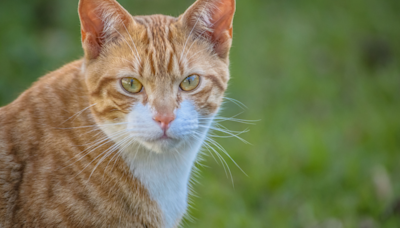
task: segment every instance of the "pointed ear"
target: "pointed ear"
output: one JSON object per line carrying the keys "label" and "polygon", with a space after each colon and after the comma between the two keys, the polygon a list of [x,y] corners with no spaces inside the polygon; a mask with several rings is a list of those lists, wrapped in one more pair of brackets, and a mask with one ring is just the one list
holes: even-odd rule
{"label": "pointed ear", "polygon": [[117,29],[122,26],[126,26],[133,21],[131,15],[121,6],[114,0],[80,0],[79,5],[79,14],[81,23],[82,43],[85,53],[86,59],[95,59],[100,55],[101,49],[106,43],[114,39],[119,35]]}
{"label": "pointed ear", "polygon": [[228,56],[231,45],[233,33],[233,19],[235,11],[235,0],[198,0],[181,16],[183,21],[183,22],[189,31],[193,30],[192,34],[199,36],[204,36],[210,39],[214,47],[215,52],[222,58],[227,58]]}

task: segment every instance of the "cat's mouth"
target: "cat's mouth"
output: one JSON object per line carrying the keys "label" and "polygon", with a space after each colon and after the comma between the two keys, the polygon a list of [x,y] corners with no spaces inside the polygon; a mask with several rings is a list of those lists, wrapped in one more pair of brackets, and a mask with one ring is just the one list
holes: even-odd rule
{"label": "cat's mouth", "polygon": [[148,148],[149,149],[157,153],[167,152],[168,151],[172,151],[178,147],[181,143],[181,140],[174,138],[165,134],[160,137],[151,139],[141,140],[140,139],[141,144]]}
{"label": "cat's mouth", "polygon": [[164,135],[158,140],[164,140],[173,139],[171,137],[164,133]]}
{"label": "cat's mouth", "polygon": [[172,137],[165,133],[163,135],[157,138],[152,139],[148,140],[147,141],[155,143],[165,142],[176,141],[177,143],[178,139]]}

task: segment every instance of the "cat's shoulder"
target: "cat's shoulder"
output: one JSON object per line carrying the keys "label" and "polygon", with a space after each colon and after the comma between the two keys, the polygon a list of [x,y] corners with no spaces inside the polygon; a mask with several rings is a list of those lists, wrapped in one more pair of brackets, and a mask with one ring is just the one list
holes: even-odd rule
{"label": "cat's shoulder", "polygon": [[83,61],[84,60],[80,59],[66,64],[58,69],[48,73],[44,76],[40,77],[38,81],[34,83],[34,86],[42,83],[46,81],[50,80],[54,78],[64,78],[68,77],[72,78],[72,77],[81,75],[82,71]]}

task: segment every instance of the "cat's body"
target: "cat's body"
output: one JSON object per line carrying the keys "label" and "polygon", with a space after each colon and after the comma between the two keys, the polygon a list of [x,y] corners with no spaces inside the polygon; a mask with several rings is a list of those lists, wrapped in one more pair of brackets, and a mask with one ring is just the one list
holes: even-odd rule
{"label": "cat's body", "polygon": [[[0,227],[164,227],[168,228],[177,227],[187,208],[188,184],[192,168],[212,120],[220,105],[229,78],[228,57],[232,33],[232,21],[234,10],[234,0],[198,0],[182,17],[174,18],[160,15],[137,17],[133,18],[113,0],[81,0],[80,7],[83,46],[85,50],[85,57],[43,77],[11,104],[0,109]],[[142,90],[133,92],[135,79]]]}

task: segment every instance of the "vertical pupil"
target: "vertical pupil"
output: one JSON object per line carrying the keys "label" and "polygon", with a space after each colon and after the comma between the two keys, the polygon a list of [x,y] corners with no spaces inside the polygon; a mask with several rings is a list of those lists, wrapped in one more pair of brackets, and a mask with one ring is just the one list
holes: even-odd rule
{"label": "vertical pupil", "polygon": [[133,79],[131,79],[130,84],[131,88],[133,85],[133,81],[134,83]]}

